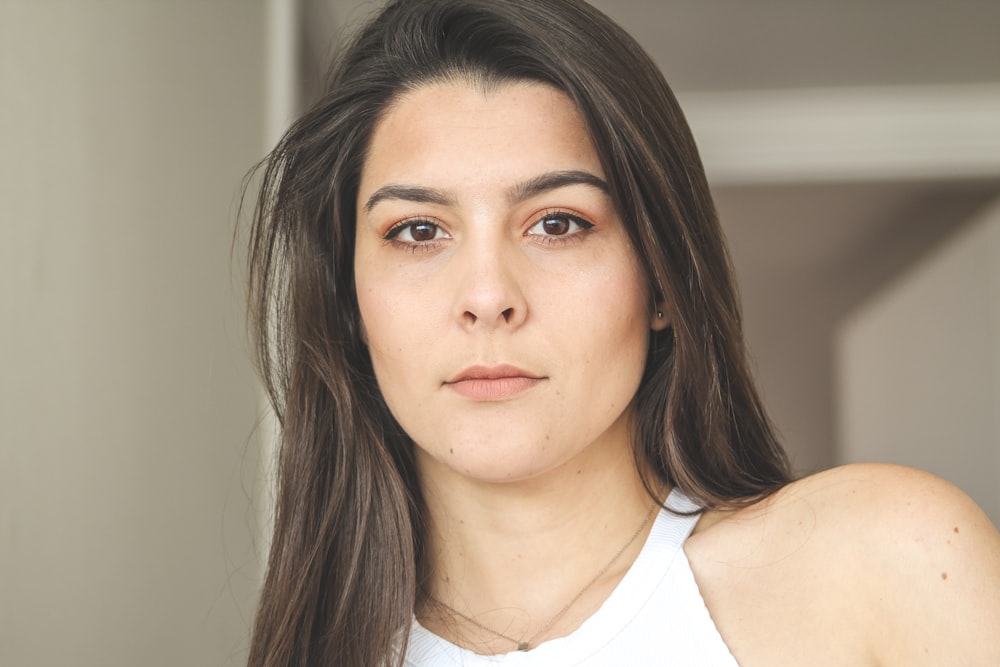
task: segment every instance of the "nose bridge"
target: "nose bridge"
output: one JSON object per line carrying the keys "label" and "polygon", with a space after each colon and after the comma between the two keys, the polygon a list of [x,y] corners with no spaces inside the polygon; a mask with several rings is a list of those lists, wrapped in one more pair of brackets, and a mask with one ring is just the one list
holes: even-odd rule
{"label": "nose bridge", "polygon": [[526,305],[518,274],[517,250],[513,241],[507,240],[503,232],[490,225],[487,229],[468,235],[461,247],[461,270],[457,276],[458,284],[457,314],[465,324],[486,327],[518,324],[526,314]]}

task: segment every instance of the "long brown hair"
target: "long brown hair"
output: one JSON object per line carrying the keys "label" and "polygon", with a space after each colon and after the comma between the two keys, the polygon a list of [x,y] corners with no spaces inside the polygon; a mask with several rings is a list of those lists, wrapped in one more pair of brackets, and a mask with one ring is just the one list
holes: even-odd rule
{"label": "long brown hair", "polygon": [[290,128],[262,166],[261,188],[249,237],[249,307],[259,366],[278,418],[281,432],[274,537],[256,619],[249,664],[256,666],[376,666],[400,664],[425,563],[421,537],[423,508],[409,440],[383,402],[362,337],[352,271],[358,182],[372,130],[387,107],[405,91],[429,82],[462,79],[489,86],[516,80],[542,81],[564,92],[575,104],[589,128],[615,204],[648,277],[651,293],[670,315],[671,327],[651,337],[645,373],[637,396],[635,455],[649,487],[675,484],[704,507],[739,506],[774,491],[789,480],[787,462],[760,403],[746,364],[739,309],[729,262],[695,144],[678,105],[655,65],[631,38],[602,14],[579,0],[397,0],[380,12],[336,59],[324,96]]}

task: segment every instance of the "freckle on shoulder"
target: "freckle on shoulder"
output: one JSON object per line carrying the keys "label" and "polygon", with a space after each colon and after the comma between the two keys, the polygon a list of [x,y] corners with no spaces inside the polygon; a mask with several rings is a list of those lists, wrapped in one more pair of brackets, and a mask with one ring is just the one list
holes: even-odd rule
{"label": "freckle on shoulder", "polygon": [[789,533],[808,532],[810,539],[827,540],[861,539],[867,533],[874,539],[891,539],[890,535],[926,529],[930,518],[937,517],[933,525],[940,527],[942,522],[948,522],[945,531],[959,535],[962,507],[975,507],[961,491],[944,480],[925,472],[902,466],[886,464],[853,464],[830,469],[795,481],[760,502],[739,510],[706,513],[698,528],[698,532],[706,531],[717,524],[740,525],[745,529],[762,522],[768,524],[770,532],[778,528]]}
{"label": "freckle on shoulder", "polygon": [[878,542],[905,539],[919,541],[932,540],[945,545],[964,537],[963,532],[966,527],[975,527],[984,517],[982,512],[964,492],[948,482],[930,473],[902,466],[883,464],[856,464],[833,469],[808,477],[789,486],[789,495],[802,499],[815,507],[823,528]]}

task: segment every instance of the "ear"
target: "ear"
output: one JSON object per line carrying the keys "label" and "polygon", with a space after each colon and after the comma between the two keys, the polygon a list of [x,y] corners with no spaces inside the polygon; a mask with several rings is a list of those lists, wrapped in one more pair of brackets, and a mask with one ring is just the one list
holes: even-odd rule
{"label": "ear", "polygon": [[654,307],[650,320],[650,328],[652,331],[659,332],[669,327],[671,323],[663,303],[657,303]]}

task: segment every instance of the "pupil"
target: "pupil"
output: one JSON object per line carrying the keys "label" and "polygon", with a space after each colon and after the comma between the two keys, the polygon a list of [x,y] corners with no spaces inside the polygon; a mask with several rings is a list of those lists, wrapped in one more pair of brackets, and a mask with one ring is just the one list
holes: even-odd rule
{"label": "pupil", "polygon": [[549,218],[543,222],[543,227],[546,233],[552,235],[563,235],[567,233],[570,225],[569,221],[564,218]]}

